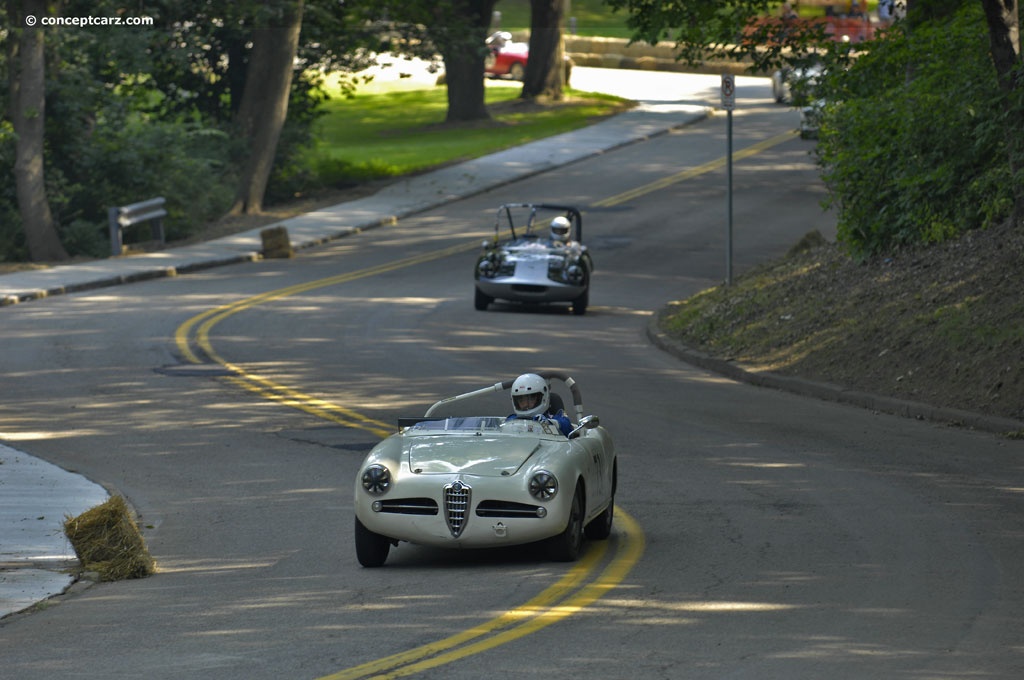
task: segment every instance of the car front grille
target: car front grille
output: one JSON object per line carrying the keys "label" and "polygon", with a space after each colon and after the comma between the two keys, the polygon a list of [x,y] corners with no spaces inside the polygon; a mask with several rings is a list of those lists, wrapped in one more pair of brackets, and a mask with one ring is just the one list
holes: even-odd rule
{"label": "car front grille", "polygon": [[498,501],[490,500],[479,502],[476,511],[476,515],[480,517],[497,518],[536,518],[545,516],[539,510],[538,506],[506,501]]}
{"label": "car front grille", "polygon": [[456,481],[445,486],[443,499],[445,520],[452,536],[456,538],[460,536],[464,529],[468,520],[471,497],[471,488],[461,481]]}
{"label": "car front grille", "polygon": [[403,499],[398,499],[384,500],[380,502],[380,512],[400,514],[419,515],[437,515],[439,511],[438,506],[435,500],[428,498],[407,498]]}
{"label": "car front grille", "polygon": [[548,286],[529,284],[512,284],[511,289],[516,292],[527,294],[542,294],[548,291]]}

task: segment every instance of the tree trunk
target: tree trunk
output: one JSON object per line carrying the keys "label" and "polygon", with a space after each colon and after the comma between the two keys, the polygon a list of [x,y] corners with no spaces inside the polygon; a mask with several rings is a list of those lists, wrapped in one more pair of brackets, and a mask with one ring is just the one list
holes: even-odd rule
{"label": "tree trunk", "polygon": [[15,0],[9,0],[8,7],[11,32],[21,35],[9,36],[8,51],[10,114],[15,136],[15,164],[14,169],[17,201],[30,258],[34,261],[60,261],[69,258],[62,244],[48,201],[45,183],[44,164],[45,72],[44,38],[38,23],[26,24],[26,17],[40,18],[48,15],[44,0],[26,0],[22,3],[23,13],[19,14]]}
{"label": "tree trunk", "polygon": [[463,0],[455,3],[455,10],[464,23],[467,33],[444,41],[440,46],[445,65],[448,106],[446,122],[460,122],[489,119],[490,115],[486,107],[484,79],[485,43],[493,9],[498,0]]}
{"label": "tree trunk", "polygon": [[485,105],[484,64],[484,56],[462,54],[451,58],[445,57],[445,67],[448,105],[446,117],[446,122],[460,122],[489,119],[490,115]]}
{"label": "tree trunk", "polygon": [[243,137],[248,142],[249,152],[242,168],[240,185],[231,214],[254,214],[262,211],[263,199],[272,169],[281,131],[286,120],[293,73],[303,15],[303,0],[285,0],[281,6],[281,20],[274,25],[261,26],[253,31],[251,51],[242,101],[238,111],[237,123]]}
{"label": "tree trunk", "polygon": [[565,0],[531,0],[531,29],[529,43],[529,53],[522,91],[520,97],[526,99],[542,97],[557,100],[562,99],[564,84],[564,46],[562,28]]}
{"label": "tree trunk", "polygon": [[1024,86],[1024,72],[1021,68],[1022,55],[1020,42],[1017,0],[982,0],[990,35],[990,51],[1000,87],[1005,96],[1009,114],[1005,127],[1011,175],[1014,179],[1014,224],[1024,227],[1024,182],[1019,179],[1024,171],[1024,108],[1016,103]]}

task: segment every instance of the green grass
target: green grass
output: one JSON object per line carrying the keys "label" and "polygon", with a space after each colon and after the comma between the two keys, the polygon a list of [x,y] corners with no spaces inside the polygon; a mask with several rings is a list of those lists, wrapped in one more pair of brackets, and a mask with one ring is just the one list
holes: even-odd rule
{"label": "green grass", "polygon": [[501,107],[491,121],[454,126],[444,124],[447,108],[446,88],[442,86],[407,89],[401,85],[390,91],[385,87],[348,98],[334,96],[324,106],[325,114],[316,125],[317,146],[309,151],[304,163],[325,186],[400,176],[456,161],[477,157],[528,142],[586,126],[598,118],[623,110],[624,101],[605,95],[568,91],[570,104],[517,111],[514,105],[500,105],[517,101],[521,85],[487,87],[485,101],[489,107]]}
{"label": "green grass", "polygon": [[[566,16],[567,28],[570,17],[575,17],[576,34],[584,36],[597,36],[621,38],[631,38],[631,32],[626,26],[627,13],[623,12],[614,12],[600,0],[571,0],[570,10]],[[501,29],[511,31],[528,30],[530,26],[530,0],[503,0],[497,4],[495,10],[501,12]]]}

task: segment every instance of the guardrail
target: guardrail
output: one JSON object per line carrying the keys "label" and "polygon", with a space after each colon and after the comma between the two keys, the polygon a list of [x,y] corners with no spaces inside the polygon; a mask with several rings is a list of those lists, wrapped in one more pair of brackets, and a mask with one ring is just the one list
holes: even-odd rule
{"label": "guardrail", "polygon": [[146,222],[150,223],[152,239],[160,241],[161,244],[165,243],[165,237],[162,219],[168,215],[164,208],[165,200],[162,196],[125,206],[108,208],[108,215],[110,232],[111,254],[118,257],[123,251],[123,229]]}

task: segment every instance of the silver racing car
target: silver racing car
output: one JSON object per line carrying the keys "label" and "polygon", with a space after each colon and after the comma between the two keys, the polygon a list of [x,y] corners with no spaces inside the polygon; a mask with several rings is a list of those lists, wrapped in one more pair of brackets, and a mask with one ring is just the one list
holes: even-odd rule
{"label": "silver racing car", "polygon": [[522,303],[570,303],[573,314],[582,315],[587,311],[593,263],[591,256],[582,242],[582,215],[576,207],[559,205],[522,203],[501,205],[497,210],[494,241],[484,241],[482,252],[475,265],[475,309],[486,310],[491,303],[498,299]]}

